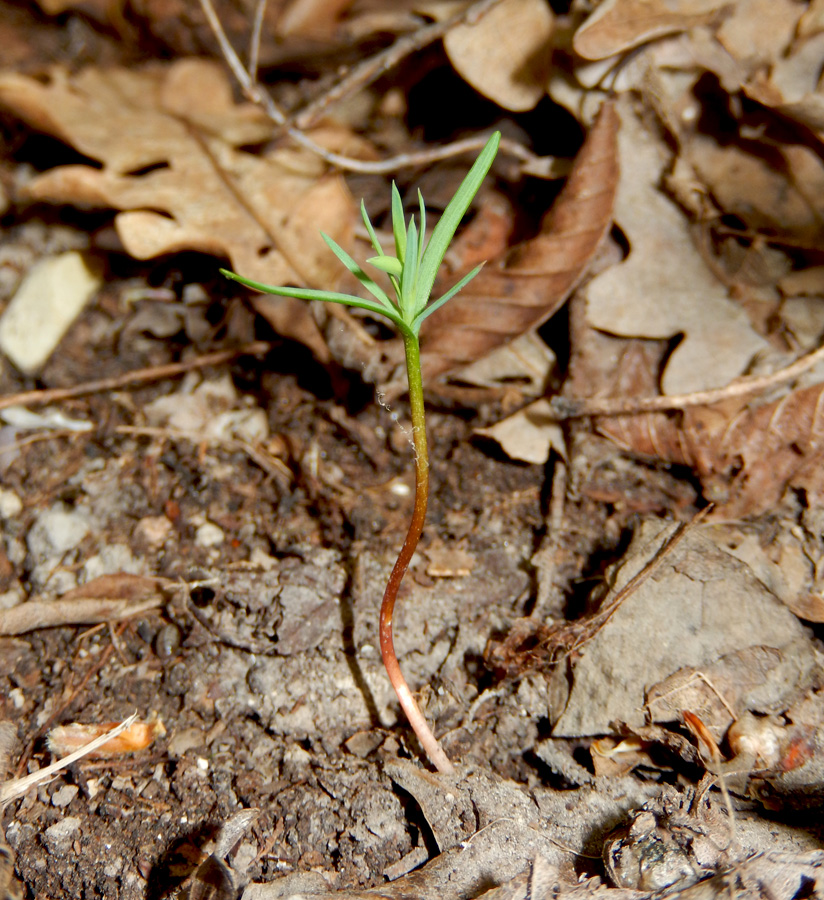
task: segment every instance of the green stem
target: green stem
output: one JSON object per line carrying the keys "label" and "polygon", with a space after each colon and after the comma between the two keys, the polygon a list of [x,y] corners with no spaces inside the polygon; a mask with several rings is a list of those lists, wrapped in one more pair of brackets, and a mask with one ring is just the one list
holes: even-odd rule
{"label": "green stem", "polygon": [[425,522],[429,490],[429,467],[419,343],[417,335],[404,329],[402,333],[404,341],[409,389],[415,458],[416,487],[414,509],[408,532],[388,581],[381,608],[380,619],[380,642],[382,656],[387,673],[403,710],[429,760],[441,773],[452,773],[454,768],[433,733],[420,710],[403,676],[395,653],[393,635],[393,613],[399,588],[419,541]]}

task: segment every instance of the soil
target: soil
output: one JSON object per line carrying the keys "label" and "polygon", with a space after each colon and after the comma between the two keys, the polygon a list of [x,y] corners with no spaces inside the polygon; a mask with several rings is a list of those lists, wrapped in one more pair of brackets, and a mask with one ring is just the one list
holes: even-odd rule
{"label": "soil", "polygon": [[[95,575],[116,571],[163,576],[181,585],[178,596],[164,609],[121,623],[88,629],[58,628],[4,640],[0,717],[14,720],[29,766],[45,761],[44,733],[57,722],[108,722],[137,712],[161,720],[168,734],[151,749],[115,762],[82,762],[21,802],[6,832],[24,881],[40,896],[155,897],[181,880],[206,837],[241,807],[262,810],[245,846],[256,848],[247,876],[258,880],[296,870],[321,869],[337,885],[369,885],[421,841],[421,824],[406,818],[404,801],[381,770],[382,755],[411,752],[377,650],[377,616],[385,580],[405,531],[412,502],[411,449],[383,408],[371,404],[350,413],[332,396],[325,373],[297,348],[276,343],[268,357],[190,376],[185,386],[232,383],[242,388],[247,413],[252,405],[265,410],[272,447],[288,442],[287,463],[276,480],[240,450],[163,433],[117,435],[118,426],[133,426],[158,397],[179,396],[180,382],[162,382],[118,396],[100,395],[70,403],[65,414],[96,424],[90,432],[58,436],[46,433],[11,450],[3,478],[3,502],[23,509],[6,521],[5,597],[16,591],[58,595]],[[489,704],[471,726],[466,716],[485,679],[482,655],[488,640],[525,611],[532,589],[529,563],[541,525],[542,470],[505,462],[471,440],[472,423],[437,409],[430,417],[434,488],[426,535],[410,571],[396,616],[396,644],[410,684],[432,692],[426,706],[451,752],[517,772],[525,733],[537,726],[516,716],[498,734]],[[43,384],[67,384],[124,370],[117,351],[124,321],[99,304],[86,311],[43,374]],[[162,362],[178,354],[172,342],[144,339],[142,354],[133,344],[127,363],[138,367]],[[459,549],[468,573],[443,578],[427,574],[446,548]],[[7,366],[3,393],[23,387]],[[106,290],[113,299],[121,288],[115,279]],[[372,457],[357,443],[366,435]]]}

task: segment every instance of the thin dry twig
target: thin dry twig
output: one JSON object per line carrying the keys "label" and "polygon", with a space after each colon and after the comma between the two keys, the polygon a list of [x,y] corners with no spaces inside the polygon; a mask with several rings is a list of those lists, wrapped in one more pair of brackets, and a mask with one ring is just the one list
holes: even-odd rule
{"label": "thin dry twig", "polygon": [[[486,144],[489,135],[482,135],[457,141],[442,147],[402,154],[380,161],[361,160],[331,151],[321,146],[299,128],[293,126],[285,114],[244,65],[228,39],[211,0],[200,0],[201,7],[227,64],[248,99],[261,107],[269,118],[300,146],[317,155],[330,165],[343,170],[367,174],[386,174],[405,168],[422,166],[465,153],[477,151]],[[532,173],[549,175],[561,174],[553,171],[554,159],[539,157],[516,142],[504,138],[500,143],[499,151],[519,159]],[[476,7],[485,9],[500,0],[477,0],[479,1],[455,19],[462,22],[471,16]],[[376,77],[385,70],[379,59]],[[404,55],[412,50],[406,49]],[[367,77],[365,83],[372,79]]]}
{"label": "thin dry twig", "polygon": [[67,388],[53,388],[16,393],[0,397],[0,410],[16,405],[28,406],[40,406],[81,396],[109,391],[179,376],[196,369],[224,364],[241,355],[261,355],[270,349],[270,343],[258,341],[235,348],[206,354],[186,361],[150,367],[131,371],[118,376],[87,382]]}
{"label": "thin dry twig", "polygon": [[678,410],[692,407],[713,405],[729,399],[753,394],[793,380],[824,360],[824,345],[782,369],[766,375],[744,377],[721,388],[680,395],[659,396],[644,398],[592,398],[580,399],[556,397],[549,400],[554,420],[562,420],[594,416],[617,417],[652,412]]}
{"label": "thin dry twig", "polygon": [[478,0],[469,7],[444,20],[418,29],[412,33],[396,40],[393,44],[356,65],[336,84],[310,103],[290,120],[298,128],[304,130],[310,127],[332,106],[372,83],[407,57],[441,38],[455,26],[466,23],[473,24],[502,0]]}
{"label": "thin dry twig", "polygon": [[[501,667],[510,676],[520,676],[526,671],[541,666],[553,665],[577,651],[600,631],[627,598],[652,576],[676,547],[712,510],[714,506],[710,505],[694,516],[689,522],[680,524],[647,564],[620,590],[593,614],[584,619],[548,626],[535,627],[532,620],[521,620],[527,628],[514,629],[502,643],[495,645],[488,657],[493,666]],[[528,649],[522,649],[526,643]]]}
{"label": "thin dry twig", "polygon": [[257,78],[259,63],[259,55],[262,33],[263,22],[267,4],[267,0],[258,0],[253,21],[253,25],[250,40],[249,62],[248,69],[252,81],[257,82]]}

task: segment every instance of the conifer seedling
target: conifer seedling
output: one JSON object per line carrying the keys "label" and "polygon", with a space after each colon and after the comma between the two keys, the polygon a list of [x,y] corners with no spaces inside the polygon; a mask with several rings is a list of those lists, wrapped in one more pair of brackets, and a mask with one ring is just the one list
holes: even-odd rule
{"label": "conifer seedling", "polygon": [[272,286],[253,281],[221,268],[222,275],[257,291],[300,299],[333,302],[368,310],[389,319],[399,331],[404,343],[414,444],[416,484],[414,508],[408,532],[387,583],[381,607],[379,629],[383,662],[400,704],[430,761],[440,772],[452,772],[453,767],[422,714],[403,676],[394,650],[393,615],[397,594],[423,530],[429,494],[429,465],[420,356],[419,333],[423,320],[454,297],[481,269],[479,265],[436,300],[429,302],[439,267],[458,226],[490,168],[498,149],[501,134],[494,132],[443,213],[427,244],[426,239],[426,212],[423,198],[419,190],[420,226],[416,225],[414,214],[406,224],[400,193],[393,182],[391,208],[395,255],[385,254],[362,201],[361,214],[376,255],[366,261],[388,276],[395,295],[392,299],[350,255],[325,233],[321,235],[337,257],[374,299],[329,291]]}

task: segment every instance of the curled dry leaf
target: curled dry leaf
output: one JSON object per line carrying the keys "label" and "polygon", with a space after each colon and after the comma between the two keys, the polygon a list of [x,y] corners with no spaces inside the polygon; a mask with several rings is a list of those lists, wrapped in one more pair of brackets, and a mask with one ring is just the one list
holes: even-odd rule
{"label": "curled dry leaf", "polygon": [[[149,722],[135,722],[109,740],[87,754],[89,758],[109,758],[139,751],[148,748],[157,738],[165,735],[167,731],[160,720]],[[108,722],[109,723],[91,724],[73,723],[53,728],[48,733],[46,738],[48,749],[59,757],[67,755],[85,746],[95,739],[111,731],[120,723]]]}
{"label": "curled dry leaf", "polygon": [[487,264],[478,276],[454,299],[431,316],[422,327],[422,361],[426,376],[430,377],[447,372],[478,359],[529,330],[537,327],[557,311],[580,280],[611,223],[613,203],[618,179],[617,142],[618,121],[613,105],[606,103],[577,158],[566,185],[551,210],[546,214],[538,235]]}
{"label": "curled dry leaf", "polygon": [[169,579],[123,573],[111,575],[104,575],[63,595],[59,600],[29,600],[9,609],[0,610],[0,635],[13,635],[22,634],[39,628],[81,624],[94,624],[128,617],[165,604],[177,584]]}
{"label": "curled dry leaf", "polygon": [[[340,175],[328,174],[316,156],[281,148],[259,156],[236,148],[269,140],[273,126],[253,104],[235,104],[226,75],[219,64],[187,58],[170,65],[137,70],[88,68],[72,77],[58,68],[46,83],[11,72],[0,74],[0,105],[37,129],[62,140],[103,165],[61,165],[35,178],[27,188],[31,199],[121,210],[114,221],[125,249],[139,260],[184,250],[195,250],[228,258],[232,267],[257,281],[327,287],[338,278],[337,262],[319,236],[320,228],[345,247],[351,244],[356,210]],[[297,301],[276,304],[268,297],[261,311],[277,308],[277,326],[283,334],[308,344],[322,360],[328,359],[328,351],[307,306]],[[336,136],[315,134],[320,141]]]}
{"label": "curled dry leaf", "polygon": [[710,21],[720,9],[729,5],[729,0],[643,0],[606,0],[599,4],[583,25],[577,31],[573,40],[573,49],[583,58],[591,60],[605,59],[661,37],[690,29]]}

